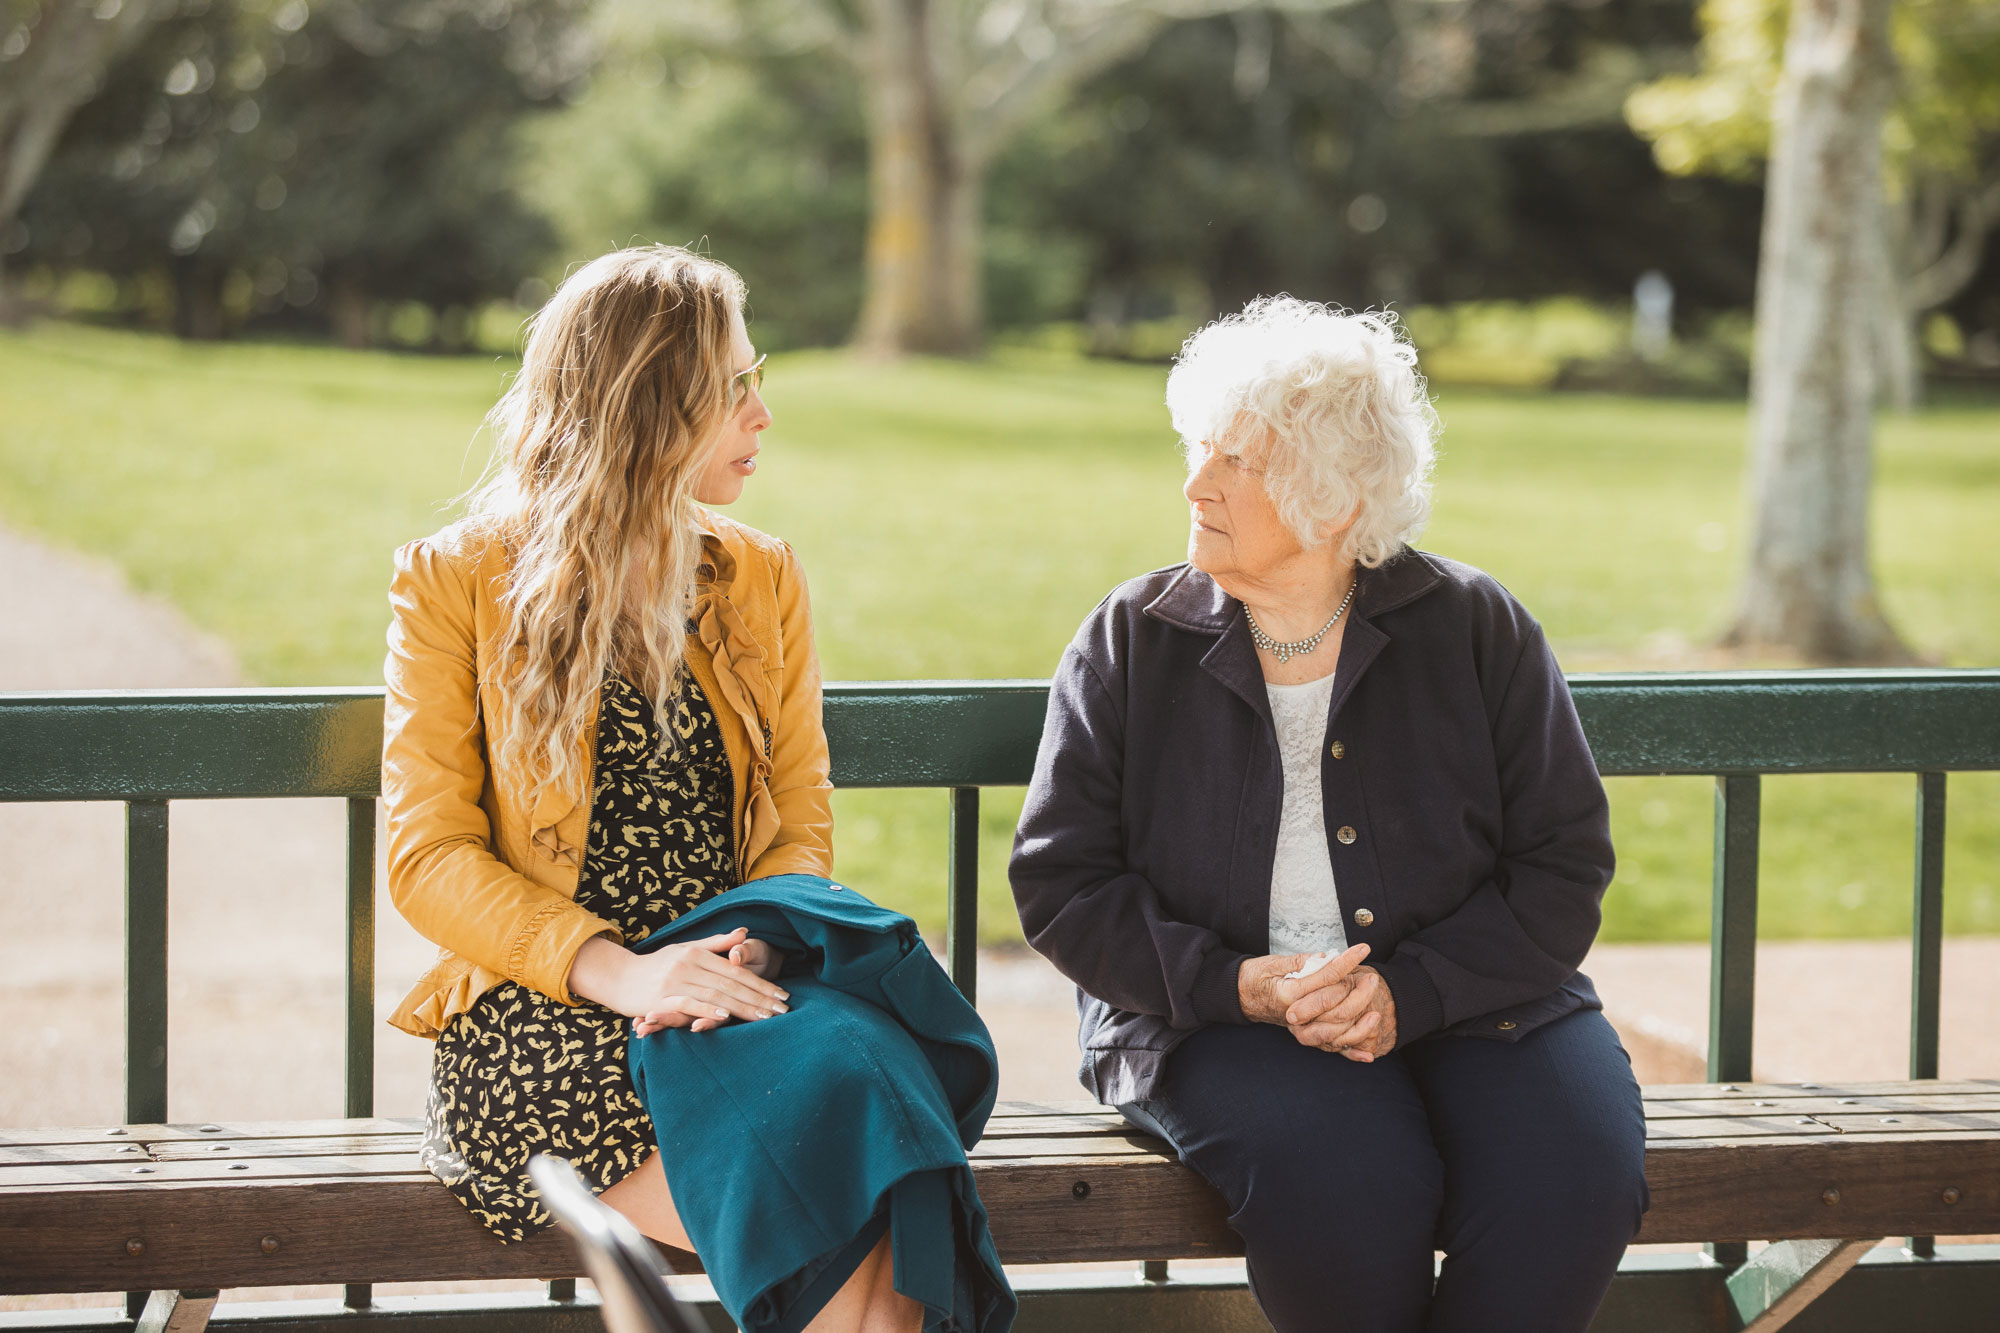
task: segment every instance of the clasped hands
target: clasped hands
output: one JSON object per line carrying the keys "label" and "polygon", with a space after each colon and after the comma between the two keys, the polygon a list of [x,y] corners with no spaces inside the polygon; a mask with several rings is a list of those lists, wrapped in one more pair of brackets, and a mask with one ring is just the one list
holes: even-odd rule
{"label": "clasped hands", "polygon": [[1370,1062],[1395,1048],[1396,1016],[1393,995],[1378,971],[1360,965],[1370,952],[1367,944],[1357,944],[1305,976],[1288,976],[1312,965],[1320,956],[1315,954],[1262,956],[1244,961],[1238,973],[1238,991],[1244,1015],[1253,1021],[1284,1025],[1301,1044],[1338,1054],[1358,1062]]}
{"label": "clasped hands", "polygon": [[736,1020],[755,1021],[787,1012],[788,992],[774,982],[784,957],[766,942],[750,938],[746,929],[739,928],[729,933],[665,946],[647,954],[634,953],[609,935],[600,935],[585,942],[572,963],[568,981],[572,993],[633,1019],[634,1035],[643,1037],[664,1029],[684,1027],[700,1033]]}

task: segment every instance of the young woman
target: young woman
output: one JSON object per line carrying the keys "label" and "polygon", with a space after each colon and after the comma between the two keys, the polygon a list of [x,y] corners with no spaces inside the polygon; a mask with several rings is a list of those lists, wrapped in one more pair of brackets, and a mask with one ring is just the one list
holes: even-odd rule
{"label": "young woman", "polygon": [[[602,1196],[656,1240],[690,1250],[627,1065],[628,1033],[760,1022],[787,1010],[775,951],[742,930],[637,954],[628,948],[698,903],[757,877],[830,873],[830,788],[819,679],[801,567],[786,544],[709,511],[740,496],[771,418],[759,392],[762,364],[745,333],[742,282],[724,265],[672,247],[612,252],[575,273],[535,318],[520,373],[492,414],[500,462],[465,520],[399,551],[393,583],[383,776],[393,900],[442,955],[391,1021],[437,1041],[423,1160],[475,1217],[504,1240],[521,1240],[550,1222],[525,1173],[539,1151],[569,1159]],[[914,1329],[922,1311],[896,1290],[885,1238],[812,1322],[811,1329]]]}

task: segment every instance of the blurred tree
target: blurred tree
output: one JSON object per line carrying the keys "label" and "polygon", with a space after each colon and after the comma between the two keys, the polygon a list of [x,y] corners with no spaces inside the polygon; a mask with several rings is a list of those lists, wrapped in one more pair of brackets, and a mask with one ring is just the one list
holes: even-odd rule
{"label": "blurred tree", "polygon": [[[962,355],[978,350],[984,334],[982,239],[987,179],[997,157],[1051,102],[1097,72],[1133,53],[1177,19],[1247,8],[1248,0],[738,0],[733,4],[684,5],[675,23],[680,32],[717,50],[746,55],[815,50],[835,53],[858,76],[868,133],[870,213],[865,256],[866,290],[853,340],[862,350],[883,356],[915,351]],[[1297,0],[1321,9],[1339,8],[1355,0]]]}
{"label": "blurred tree", "polygon": [[[361,345],[378,332],[383,301],[416,302],[447,312],[512,292],[538,266],[552,239],[546,222],[519,200],[513,186],[520,118],[576,87],[591,57],[580,26],[585,0],[182,0],[176,13],[110,75],[104,93],[78,113],[27,212],[34,252],[54,263],[90,266],[140,282],[170,274],[174,325],[184,336],[215,337],[244,315],[305,315],[325,322],[346,344]],[[463,330],[413,307],[400,336],[454,342]]]}
{"label": "blurred tree", "polygon": [[[1566,0],[1083,0],[740,0],[682,7],[667,24],[668,40],[763,63],[776,54],[835,52],[859,77],[871,163],[866,285],[855,341],[868,350],[970,351],[986,323],[981,275],[1025,279],[1034,241],[1021,198],[1049,194],[1038,173],[1051,153],[1091,156],[1103,169],[1093,181],[1064,177],[1086,231],[1095,217],[1132,237],[1153,233],[1161,248],[1258,230],[1302,256],[1343,248],[1329,219],[1351,214],[1347,251],[1375,251],[1376,286],[1403,294],[1410,264],[1387,250],[1442,247],[1424,212],[1431,203],[1473,225],[1472,190],[1454,192],[1451,162],[1498,186],[1495,167],[1524,140],[1568,133],[1591,138],[1632,175],[1631,141],[1618,112],[1628,89],[1687,56],[1690,0],[1641,0],[1618,6]],[[1097,126],[1074,129],[1053,113],[1103,70],[1128,69],[1122,111],[1102,104]],[[1220,202],[1223,214],[1271,211],[1270,226],[1214,227],[1191,239],[1175,224],[1196,212],[1215,221],[1219,180],[1282,177],[1277,199],[1252,187]],[[1295,177],[1400,172],[1430,181],[1422,201],[1349,188],[1300,191]],[[1141,106],[1156,112],[1157,172],[1125,167],[1144,125],[1129,122]],[[1316,159],[1298,151],[1309,127],[1288,122],[1294,104],[1311,104],[1300,120],[1335,127],[1314,139]],[[1191,31],[1150,81],[1158,36]],[[1016,280],[1014,294],[1043,306],[1052,293]],[[1006,183],[990,219],[988,181],[997,170]],[[1002,227],[1001,254],[986,246],[988,222]],[[1375,215],[1387,206],[1399,225],[1388,231]],[[1487,257],[1503,243],[1494,237],[1472,252]],[[1486,148],[1458,147],[1461,138],[1486,139]]]}
{"label": "blurred tree", "polygon": [[1779,79],[1771,101],[1770,164],[1758,285],[1752,381],[1751,471],[1753,519],[1748,570],[1736,618],[1723,641],[1730,646],[1787,651],[1833,663],[1912,661],[1912,657],[1881,612],[1870,563],[1868,514],[1880,323],[1874,316],[1887,292],[1888,237],[1884,225],[1884,123],[1896,95],[1896,64],[1889,27],[1894,0],[1794,0]]}
{"label": "blurred tree", "polygon": [[100,90],[106,69],[146,28],[163,7],[158,0],[54,0],[46,6],[38,0],[0,0],[0,320],[8,314],[4,266],[7,255],[27,244],[19,234],[18,212],[74,111]]}
{"label": "blurred tree", "polygon": [[995,169],[993,230],[1067,242],[1081,251],[1090,315],[1107,350],[1118,345],[1120,323],[1172,315],[1184,322],[1278,289],[1357,305],[1573,295],[1622,302],[1640,272],[1662,269],[1695,315],[1750,303],[1759,191],[1735,182],[1665,176],[1621,116],[1625,93],[1693,52],[1692,5],[1683,0],[1604,6],[1485,1],[1455,6],[1363,0],[1330,16],[1266,10],[1174,26],[1138,54],[1087,83],[1063,114],[1043,117]]}
{"label": "blurred tree", "polygon": [[[867,143],[858,88],[849,71],[812,53],[777,53],[753,62],[723,60],[612,26],[596,29],[604,54],[586,94],[561,113],[528,124],[527,151],[517,178],[524,201],[552,221],[564,262],[639,240],[706,246],[742,274],[749,285],[753,334],[762,349],[841,343],[851,334],[861,296],[867,205]],[[560,278],[560,262],[545,275]]]}
{"label": "blurred tree", "polygon": [[[1889,401],[1906,410],[1920,401],[1922,382],[1918,331],[1926,313],[1949,302],[1976,277],[1989,233],[2000,226],[2000,7],[1991,0],[1901,0],[1889,21],[1893,53],[1903,71],[1885,125],[1885,257],[1871,318],[1876,323],[1882,386]],[[1626,110],[1634,128],[1651,140],[1660,165],[1676,175],[1703,172],[1748,179],[1758,173],[1771,149],[1775,99],[1781,82],[1787,24],[1787,0],[1703,0],[1700,72],[1666,77],[1632,94]]]}

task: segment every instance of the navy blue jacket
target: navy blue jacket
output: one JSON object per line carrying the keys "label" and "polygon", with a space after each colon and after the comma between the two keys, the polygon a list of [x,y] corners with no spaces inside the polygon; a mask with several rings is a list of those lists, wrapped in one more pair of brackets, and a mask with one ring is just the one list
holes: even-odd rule
{"label": "navy blue jacket", "polygon": [[[1564,680],[1538,624],[1493,578],[1465,565],[1410,549],[1362,578],[1341,646],[1321,763],[1328,847],[1349,943],[1366,943],[1395,1000],[1400,1045],[1440,1032],[1515,1040],[1541,1024],[1599,1001],[1578,967],[1594,939],[1613,866],[1606,798]],[[1243,1023],[1236,977],[1245,958],[1268,954],[1269,891],[1281,808],[1282,768],[1262,674],[1242,606],[1199,570],[1180,564],[1121,584],[1086,619],[1059,665],[1010,869],[1027,940],[1079,986],[1084,1086],[1113,1105],[1147,1096],[1173,1046],[1202,1024]]]}
{"label": "navy blue jacket", "polygon": [[823,878],[795,873],[756,880],[711,899],[647,939],[642,951],[676,940],[723,934],[741,925],[788,955],[781,979],[790,995],[787,1014],[698,1033],[673,1028],[629,1043],[635,1088],[651,1116],[675,1206],[726,1310],[746,1333],[775,1333],[804,1327],[886,1231],[893,1243],[895,1287],[927,1308],[923,1327],[961,1333],[1005,1333],[1016,1310],[967,1161],[995,1104],[998,1065],[984,1024],[928,952],[909,919]]}

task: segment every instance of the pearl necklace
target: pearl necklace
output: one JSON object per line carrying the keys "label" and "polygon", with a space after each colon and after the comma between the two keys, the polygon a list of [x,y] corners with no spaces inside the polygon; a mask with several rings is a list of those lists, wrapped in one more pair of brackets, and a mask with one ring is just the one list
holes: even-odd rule
{"label": "pearl necklace", "polygon": [[1282,665],[1294,656],[1307,654],[1315,650],[1323,638],[1341,618],[1354,597],[1358,584],[1356,579],[1332,616],[1317,632],[1303,639],[1292,642],[1276,641],[1259,627],[1246,602],[1244,609],[1253,641],[1257,648],[1273,654]]}

